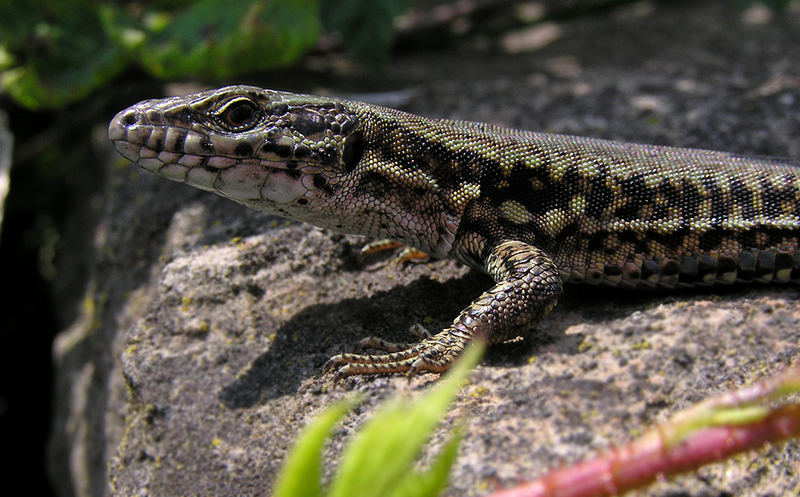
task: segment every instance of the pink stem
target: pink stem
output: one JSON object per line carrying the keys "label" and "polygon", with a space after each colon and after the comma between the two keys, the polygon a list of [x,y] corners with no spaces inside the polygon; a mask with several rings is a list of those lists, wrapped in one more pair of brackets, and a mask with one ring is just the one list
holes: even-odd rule
{"label": "pink stem", "polygon": [[713,427],[700,430],[672,447],[664,448],[664,436],[658,432],[652,432],[624,447],[610,451],[592,460],[554,471],[531,483],[493,493],[490,497],[591,497],[610,496],[648,484],[659,478],[694,469],[708,463],[718,461],[744,451],[757,448],[766,443],[775,443],[790,438],[800,436],[800,405],[788,405],[775,409],[763,418],[748,425],[724,427]]}

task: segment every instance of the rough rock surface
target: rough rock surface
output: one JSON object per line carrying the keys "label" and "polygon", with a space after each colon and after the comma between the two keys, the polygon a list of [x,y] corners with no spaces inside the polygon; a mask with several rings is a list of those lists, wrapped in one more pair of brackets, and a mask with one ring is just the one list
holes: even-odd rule
{"label": "rough rock surface", "polygon": [[[96,233],[98,257],[83,319],[62,335],[55,347],[59,359],[58,420],[54,445],[69,454],[71,486],[76,495],[267,495],[294,437],[317,412],[356,389],[365,402],[345,419],[327,454],[332,459],[380,401],[395,393],[412,397],[437,378],[425,374],[408,382],[402,377],[354,378],[335,388],[321,368],[328,356],[353,349],[357,340],[369,334],[404,341],[409,326],[420,321],[433,330],[445,325],[491,281],[448,260],[402,267],[378,260],[361,269],[353,256],[363,240],[272,217],[129,167],[108,148],[110,180],[106,215]],[[652,424],[711,395],[761,378],[800,358],[800,292],[797,287],[761,286],[713,291],[633,292],[571,286],[554,312],[525,340],[493,347],[467,384],[433,443],[436,447],[456,419],[465,420],[467,429],[448,495],[472,496],[542,474],[545,470],[627,441]],[[418,89],[406,110],[432,116],[479,120],[516,127],[634,141],[729,150],[742,153],[800,157],[800,13],[795,10],[766,20],[721,1],[709,6],[683,2],[671,5],[638,4],[608,14],[558,24],[549,45],[513,54],[487,53],[479,49],[406,56],[394,61],[388,80],[396,87]],[[800,490],[800,444],[794,442],[749,453],[650,488],[637,495],[789,495]]]}

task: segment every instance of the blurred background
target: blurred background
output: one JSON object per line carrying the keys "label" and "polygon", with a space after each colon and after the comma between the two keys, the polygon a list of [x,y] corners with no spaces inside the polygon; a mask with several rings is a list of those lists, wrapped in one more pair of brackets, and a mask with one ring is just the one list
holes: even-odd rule
{"label": "blurred background", "polygon": [[[2,472],[9,477],[27,474],[25,492],[32,495],[69,495],[68,485],[54,484],[49,475],[69,464],[69,448],[48,445],[54,389],[53,340],[95,302],[83,301],[95,247],[96,223],[104,208],[109,169],[97,157],[97,143],[104,141],[105,122],[119,110],[142,99],[232,83],[244,83],[299,92],[331,92],[402,108],[415,94],[414,87],[396,85],[390,70],[394,57],[450,50],[459,56],[531,53],[566,35],[560,25],[636,5],[646,9],[655,4],[696,2],[639,2],[628,0],[281,0],[121,1],[41,0],[4,0],[0,6],[0,269],[3,309],[0,315],[0,423],[6,459]],[[726,1],[754,23],[797,9],[797,1]],[[426,79],[422,67],[416,80]]]}

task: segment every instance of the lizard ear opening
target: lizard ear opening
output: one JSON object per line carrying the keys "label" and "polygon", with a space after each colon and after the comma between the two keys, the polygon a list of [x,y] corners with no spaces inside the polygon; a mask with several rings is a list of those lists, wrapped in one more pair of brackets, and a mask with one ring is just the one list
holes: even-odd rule
{"label": "lizard ear opening", "polygon": [[347,137],[342,156],[345,171],[349,173],[353,171],[364,154],[364,146],[363,133],[358,131]]}

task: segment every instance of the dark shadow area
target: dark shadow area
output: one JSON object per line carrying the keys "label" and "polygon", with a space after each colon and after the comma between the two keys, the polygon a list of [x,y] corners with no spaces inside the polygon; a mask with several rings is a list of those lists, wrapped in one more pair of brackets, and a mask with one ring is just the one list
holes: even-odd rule
{"label": "dark shadow area", "polygon": [[[488,276],[474,271],[460,278],[439,282],[423,277],[406,286],[394,288],[367,298],[347,299],[331,304],[312,305],[302,310],[277,330],[275,339],[270,348],[256,359],[245,374],[220,392],[219,398],[228,408],[247,408],[279,396],[296,394],[301,381],[311,376],[321,375],[324,364],[333,355],[343,352],[357,352],[356,343],[365,336],[374,335],[391,341],[408,342],[418,340],[405,331],[413,324],[427,322],[428,331],[435,332],[447,326],[469,302],[493,283]],[[701,289],[640,291],[567,285],[565,296],[555,310],[546,317],[546,331],[533,329],[522,338],[490,346],[481,364],[488,367],[522,366],[538,349],[561,340],[574,340],[576,337],[565,337],[564,331],[568,325],[561,322],[566,313],[578,312],[582,323],[595,323],[625,317],[638,310],[663,303],[667,299],[673,301],[707,297],[712,294],[746,292],[746,288],[737,286],[716,292]],[[324,381],[333,381],[329,374]]]}
{"label": "dark shadow area", "polygon": [[[391,341],[406,342],[417,340],[406,331],[414,324],[424,322],[430,331],[437,331],[447,325],[468,302],[491,284],[490,278],[476,272],[472,272],[463,277],[442,283],[423,277],[406,286],[399,287],[362,299],[347,299],[331,304],[312,305],[302,310],[276,332],[276,337],[270,348],[256,359],[247,373],[220,393],[220,400],[227,406],[233,408],[249,407],[270,398],[296,393],[299,383],[306,377],[321,374],[323,366],[330,357],[338,353],[355,351],[357,341],[371,334]],[[292,357],[291,366],[286,368],[286,357]]]}

